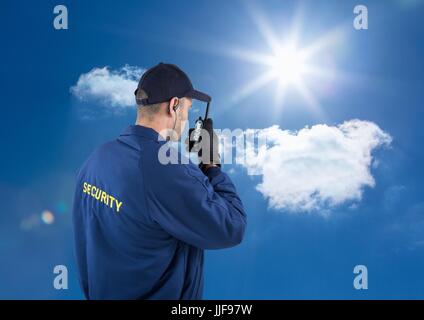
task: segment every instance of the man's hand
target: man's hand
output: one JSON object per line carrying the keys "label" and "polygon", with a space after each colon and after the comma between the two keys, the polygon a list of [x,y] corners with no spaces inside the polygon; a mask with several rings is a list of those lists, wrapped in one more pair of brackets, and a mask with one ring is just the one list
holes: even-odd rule
{"label": "man's hand", "polygon": [[[192,134],[195,129],[189,129],[189,136],[186,140],[186,150],[193,152],[197,152],[199,157],[200,166],[203,171],[207,169],[212,166],[220,166],[219,145],[219,141],[217,136],[213,129],[213,122],[211,118],[207,118],[204,122],[200,138],[198,143],[193,144],[193,139]],[[189,138],[192,143],[189,143]]]}

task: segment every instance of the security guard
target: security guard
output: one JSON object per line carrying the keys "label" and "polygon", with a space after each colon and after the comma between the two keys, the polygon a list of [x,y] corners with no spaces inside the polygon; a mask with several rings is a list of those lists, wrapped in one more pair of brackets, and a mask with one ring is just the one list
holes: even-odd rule
{"label": "security guard", "polygon": [[[203,273],[204,249],[217,249],[235,246],[241,242],[246,228],[246,216],[240,199],[228,175],[221,171],[211,120],[205,120],[205,130],[209,133],[210,159],[200,158],[200,165],[177,163],[162,164],[158,156],[160,149],[166,142],[162,135],[163,130],[171,129],[174,133],[173,139],[180,139],[193,99],[208,101],[209,96],[194,89],[187,75],[175,65],[161,63],[144,72],[135,94],[138,107],[136,124],[128,126],[117,139],[103,144],[91,154],[77,174],[73,211],[76,252],[81,286],[87,299],[201,299],[203,290]],[[201,140],[202,144],[207,142],[206,135]]]}

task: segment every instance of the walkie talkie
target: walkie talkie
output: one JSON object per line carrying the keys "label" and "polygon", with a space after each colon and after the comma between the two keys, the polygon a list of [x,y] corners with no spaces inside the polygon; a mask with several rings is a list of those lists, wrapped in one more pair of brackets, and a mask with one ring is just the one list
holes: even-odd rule
{"label": "walkie talkie", "polygon": [[204,121],[208,118],[209,107],[210,105],[210,101],[208,101],[205,113],[205,117],[204,118],[200,117],[196,120],[194,127],[194,128],[189,129],[189,152],[195,152],[195,150],[193,150],[194,145],[200,141],[201,133],[203,126]]}

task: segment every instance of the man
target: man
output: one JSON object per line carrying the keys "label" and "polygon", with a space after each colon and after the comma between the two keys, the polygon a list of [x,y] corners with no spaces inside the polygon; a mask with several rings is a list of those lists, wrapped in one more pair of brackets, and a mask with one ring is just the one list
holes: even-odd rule
{"label": "man", "polygon": [[221,171],[211,120],[207,119],[204,124],[208,134],[203,134],[201,142],[202,154],[200,166],[192,164],[162,164],[158,156],[160,148],[166,143],[163,132],[171,130],[174,139],[179,139],[184,128],[193,99],[208,101],[209,96],[194,89],[187,75],[175,65],[160,63],[144,73],[135,92],[138,108],[136,124],[127,127],[118,138],[101,146],[91,154],[78,173],[77,177],[73,211],[76,251],[81,286],[87,299],[202,299],[204,249],[216,249],[234,246],[242,241],[246,225],[246,216],[234,186],[229,177]]}

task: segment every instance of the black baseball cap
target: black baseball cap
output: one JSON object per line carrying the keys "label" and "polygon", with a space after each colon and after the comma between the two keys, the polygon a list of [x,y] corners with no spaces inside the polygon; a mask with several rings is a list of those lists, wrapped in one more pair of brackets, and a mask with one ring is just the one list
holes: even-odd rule
{"label": "black baseball cap", "polygon": [[205,93],[195,90],[189,78],[180,68],[173,64],[161,63],[149,69],[142,75],[137,88],[134,93],[136,95],[138,90],[141,89],[147,94],[147,98],[139,99],[135,98],[138,105],[149,105],[168,101],[173,97],[183,98],[184,97],[188,97],[206,102],[211,102],[211,97]]}

